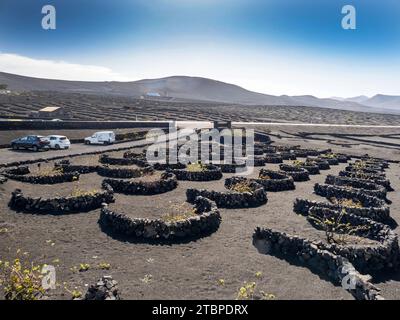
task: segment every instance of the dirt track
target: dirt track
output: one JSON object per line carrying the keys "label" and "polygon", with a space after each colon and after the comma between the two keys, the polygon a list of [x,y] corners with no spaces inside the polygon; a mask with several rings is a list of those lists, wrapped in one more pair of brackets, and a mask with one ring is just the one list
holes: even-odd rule
{"label": "dirt track", "polygon": [[139,141],[126,142],[113,145],[103,146],[105,145],[93,145],[77,144],[73,144],[70,149],[64,150],[52,150],[36,152],[33,152],[29,150],[20,150],[16,151],[11,149],[0,149],[0,163],[8,163],[18,161],[34,160],[43,159],[47,159],[58,156],[67,156],[77,154],[92,152],[112,150],[119,148],[126,148],[144,145],[146,141],[142,140],[137,140]]}

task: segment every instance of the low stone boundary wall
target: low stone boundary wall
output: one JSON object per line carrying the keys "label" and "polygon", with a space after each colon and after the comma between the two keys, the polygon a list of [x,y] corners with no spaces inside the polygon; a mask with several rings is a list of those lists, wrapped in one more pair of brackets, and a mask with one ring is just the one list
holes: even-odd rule
{"label": "low stone boundary wall", "polygon": [[91,129],[95,131],[103,131],[117,129],[142,129],[146,128],[149,129],[158,128],[167,131],[171,123],[170,121],[133,121],[129,120],[117,121],[110,121],[70,120],[58,121],[33,119],[28,120],[14,121],[1,120],[0,123],[2,130],[42,130],[45,128],[48,130],[74,130]]}
{"label": "low stone boundary wall", "polygon": [[172,190],[176,188],[178,184],[177,180],[175,175],[171,173],[163,173],[160,180],[147,182],[148,181],[131,181],[127,180],[107,179],[103,180],[103,185],[108,185],[113,188],[114,192],[121,193],[128,195],[152,195],[164,193]]}
{"label": "low stone boundary wall", "polygon": [[330,170],[331,168],[329,163],[328,162],[328,161],[318,158],[307,158],[306,161],[306,163],[313,163],[318,166],[318,169],[321,170]]}
{"label": "low stone boundary wall", "polygon": [[112,168],[105,166],[99,166],[97,170],[97,173],[101,176],[113,178],[120,178],[124,179],[135,178],[140,177],[144,175],[149,174],[154,172],[154,169],[150,166],[143,168],[139,169],[121,168]]}
{"label": "low stone boundary wall", "polygon": [[352,165],[350,165],[345,168],[345,171],[352,172],[360,172],[370,174],[378,175],[382,177],[383,179],[385,176],[385,174],[378,168],[374,167],[370,167],[358,168]]}
{"label": "low stone boundary wall", "polygon": [[223,175],[222,174],[221,169],[214,165],[206,165],[206,170],[202,171],[189,171],[185,169],[172,169],[167,171],[172,173],[177,176],[175,177],[179,180],[198,181],[208,181],[217,180],[221,179]]}
{"label": "low stone boundary wall", "polygon": [[305,158],[309,156],[318,156],[322,153],[321,152],[317,150],[307,149],[294,149],[293,151],[297,157],[303,157]]}
{"label": "low stone boundary wall", "polygon": [[111,157],[107,155],[101,155],[99,158],[99,162],[103,164],[116,165],[125,166],[132,165],[136,165],[141,167],[145,167],[149,165],[145,159],[131,158],[119,158]]}
{"label": "low stone boundary wall", "polygon": [[[295,189],[294,179],[290,176],[284,172],[269,170],[265,169],[261,169],[259,175],[259,179],[250,179],[256,182],[263,186],[265,191],[277,192],[291,190]],[[262,179],[261,176],[268,176],[270,179]]]}
{"label": "low stone boundary wall", "polygon": [[[320,154],[319,159],[327,162],[328,162],[329,165],[338,165],[339,163],[339,159],[335,157],[332,157],[321,155]],[[342,158],[342,162],[347,162],[347,158]]]}
{"label": "low stone boundary wall", "polygon": [[363,166],[363,162],[359,160],[357,160],[353,163],[350,163],[349,166],[352,167],[352,166],[355,167],[361,166],[361,167],[366,169],[373,170],[381,172],[383,172],[385,171],[385,167],[384,169],[383,166],[377,163],[367,163],[364,165]]}
{"label": "low stone boundary wall", "polygon": [[253,151],[254,155],[263,155],[264,153],[264,152],[263,148],[259,148],[255,146],[254,147]]}
{"label": "low stone boundary wall", "polygon": [[281,155],[275,154],[267,154],[265,157],[265,162],[268,163],[283,163],[283,159]]}
{"label": "low stone boundary wall", "polygon": [[242,192],[228,191],[224,192],[216,191],[210,191],[202,189],[187,189],[186,193],[187,201],[191,203],[199,196],[207,198],[215,202],[219,208],[242,208],[257,207],[267,203],[267,196],[265,192],[263,187],[259,184],[255,182],[250,181],[245,178],[239,177],[234,177],[232,178],[226,179],[225,184],[226,188],[229,189],[236,184],[243,182],[247,182],[252,190],[252,192]]}
{"label": "low stone boundary wall", "polygon": [[139,152],[139,153],[134,151],[130,151],[132,150],[124,152],[123,157],[124,158],[145,158],[146,156],[146,152]]}
{"label": "low stone boundary wall", "polygon": [[29,167],[27,166],[19,166],[19,167],[8,169],[4,171],[5,174],[12,175],[25,175],[30,173]]}
{"label": "low stone boundary wall", "polygon": [[293,151],[298,150],[300,149],[300,145],[292,146],[280,145],[276,145],[278,146],[274,146],[276,151],[279,152],[295,152]]}
{"label": "low stone boundary wall", "polygon": [[[80,173],[76,172],[57,173],[53,175],[26,175],[30,173],[30,172],[28,167],[20,167],[22,168],[8,170],[4,175],[6,177],[10,179],[26,183],[37,184],[55,184],[74,181],[79,180]],[[13,172],[18,174],[6,173],[8,172]]]}
{"label": "low stone boundary wall", "polygon": [[377,164],[381,166],[386,169],[387,168],[389,168],[389,164],[388,160],[376,158],[374,158],[367,156],[363,156],[365,157],[361,157],[361,160],[371,164]]}
{"label": "low stone boundary wall", "polygon": [[327,161],[321,160],[323,161],[318,160],[317,163],[320,170],[330,170],[331,168],[331,164]]}
{"label": "low stone boundary wall", "polygon": [[226,173],[235,173],[238,171],[245,170],[246,168],[246,163],[244,162],[240,164],[236,163],[230,164],[219,164],[215,166],[218,166],[221,170],[221,172]]}
{"label": "low stone boundary wall", "polygon": [[309,173],[311,175],[316,175],[320,174],[320,172],[318,164],[313,165],[315,164],[306,163],[305,165],[300,165],[300,167],[306,169]]}
{"label": "low stone boundary wall", "polygon": [[194,202],[194,207],[198,215],[181,221],[171,222],[167,222],[161,219],[153,219],[133,218],[109,210],[105,205],[101,210],[99,222],[102,227],[111,231],[115,234],[133,239],[152,241],[176,241],[196,238],[208,235],[218,229],[221,221],[221,216],[215,204],[208,199],[201,197],[197,197]]}
{"label": "low stone boundary wall", "polygon": [[333,210],[340,212],[344,210],[345,212],[362,217],[368,218],[375,221],[389,225],[393,225],[393,220],[390,216],[390,210],[388,206],[378,207],[365,207],[361,208],[344,206],[336,204],[308,200],[306,199],[301,199],[297,198],[294,203],[294,212],[306,216],[308,215],[310,208],[315,207],[325,208]]}
{"label": "low stone boundary wall", "polygon": [[347,290],[358,300],[382,300],[383,298],[380,294],[380,290],[369,282],[369,277],[360,274],[347,259],[330,252],[320,247],[315,243],[310,240],[265,228],[257,227],[253,235],[253,245],[257,248],[260,253],[273,255],[285,258],[289,260],[294,258],[301,264],[306,266],[315,273],[321,274],[328,277],[335,285],[341,285],[345,278],[350,276],[353,281],[353,287],[349,286]]}
{"label": "low stone boundary wall", "polygon": [[297,158],[295,153],[289,152],[282,152],[280,153],[279,153],[283,160],[296,160]]}
{"label": "low stone boundary wall", "polygon": [[[359,271],[363,273],[374,272],[398,268],[400,260],[398,240],[397,236],[388,226],[369,219],[350,214],[346,214],[342,216],[341,223],[350,225],[356,227],[360,226],[369,228],[365,230],[360,229],[355,231],[353,235],[377,241],[378,244],[365,246],[353,245],[344,245],[340,244],[319,242],[318,244],[320,248],[327,250],[337,255],[347,258],[355,267]],[[340,213],[340,212],[325,208],[316,207],[312,207],[307,218],[314,227],[319,228],[312,222],[315,220],[309,219],[310,215],[322,219],[326,218],[331,219],[335,219]]]}
{"label": "low stone boundary wall", "polygon": [[275,153],[277,152],[277,148],[274,146],[264,146],[262,147],[264,152],[264,153],[268,154],[271,153]]}
{"label": "low stone boundary wall", "polygon": [[350,159],[351,161],[351,157],[347,155],[343,154],[338,154],[336,155],[339,163],[347,163]]}
{"label": "low stone boundary wall", "polygon": [[306,163],[308,163],[312,165],[318,165],[319,169],[322,170],[330,170],[331,168],[331,164],[327,161],[329,160],[318,157],[309,157],[306,159]]}
{"label": "low stone boundary wall", "polygon": [[367,164],[378,165],[384,169],[388,169],[389,167],[389,163],[388,161],[383,159],[379,159],[367,157],[363,158],[360,159],[367,162]]}
{"label": "low stone boundary wall", "polygon": [[63,170],[63,172],[67,173],[70,172],[77,172],[81,174],[87,174],[95,172],[97,172],[99,166],[79,165],[64,164],[56,163],[55,166],[55,168],[59,168]]}
{"label": "low stone boundary wall", "polygon": [[331,163],[329,164],[333,165],[341,163],[347,163],[350,159],[351,161],[351,156],[345,154],[337,153],[334,154],[330,153],[321,153],[319,157],[320,158],[325,160],[332,159],[333,159]]}
{"label": "low stone boundary wall", "polygon": [[186,167],[186,165],[181,163],[172,164],[168,163],[150,163],[152,162],[148,163],[153,166],[154,169],[160,171],[164,171],[172,169],[185,169]]}
{"label": "low stone boundary wall", "polygon": [[280,164],[279,168],[287,174],[293,178],[295,182],[301,182],[310,180],[309,173],[306,169],[295,166],[290,165],[286,164]]}
{"label": "low stone boundary wall", "polygon": [[344,171],[340,171],[339,174],[340,177],[345,177],[361,179],[367,181],[369,181],[376,184],[381,185],[386,188],[387,191],[394,191],[389,180],[384,178],[380,175],[378,175],[363,173]]}
{"label": "low stone boundary wall", "polygon": [[385,171],[386,168],[389,168],[389,166],[388,162],[384,161],[375,160],[377,161],[375,161],[371,159],[366,158],[362,158],[364,159],[354,161],[354,165],[364,164],[362,163],[366,164],[367,167],[376,168],[382,171]]}
{"label": "low stone boundary wall", "polygon": [[316,183],[314,186],[314,192],[318,195],[328,198],[336,198],[355,199],[359,200],[365,206],[380,206],[378,205],[384,202],[380,199],[386,200],[386,190],[372,190],[360,189],[344,187],[333,185]]}
{"label": "low stone boundary wall", "polygon": [[298,149],[297,150],[293,150],[295,155],[297,156],[295,157],[304,157],[304,158],[308,156],[308,152],[306,150]]}
{"label": "low stone boundary wall", "polygon": [[265,166],[266,162],[266,161],[265,157],[264,157],[254,156],[256,157],[252,157],[246,160],[248,161],[246,162],[253,161],[254,167],[261,167]]}
{"label": "low stone boundary wall", "polygon": [[55,168],[61,168],[65,172],[78,172],[81,174],[86,174],[96,172],[100,175],[105,177],[120,178],[134,178],[142,176],[147,173],[151,173],[155,170],[151,166],[141,167],[140,169],[122,168],[111,168],[106,165],[104,166],[72,165],[69,163],[69,159],[65,161],[59,162],[55,164]]}
{"label": "low stone boundary wall", "polygon": [[341,186],[347,186],[359,189],[371,190],[373,191],[374,190],[379,191],[386,197],[387,192],[386,188],[381,185],[372,182],[367,180],[353,178],[345,177],[338,176],[328,175],[325,180],[326,185],[327,184]]}
{"label": "low stone boundary wall", "polygon": [[108,188],[106,190],[98,192],[94,194],[84,195],[73,197],[59,197],[47,199],[36,197],[33,198],[24,196],[21,190],[17,189],[13,192],[9,205],[11,209],[28,213],[41,214],[49,214],[58,215],[91,211],[101,207],[102,203],[109,203],[114,202],[114,195],[112,189]]}

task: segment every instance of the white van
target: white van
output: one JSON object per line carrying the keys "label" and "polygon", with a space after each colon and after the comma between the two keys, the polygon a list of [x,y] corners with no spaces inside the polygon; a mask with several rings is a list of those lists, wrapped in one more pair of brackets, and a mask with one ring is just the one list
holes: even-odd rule
{"label": "white van", "polygon": [[84,139],[84,143],[88,145],[93,144],[111,144],[115,142],[115,133],[112,131],[105,131],[101,132],[97,132],[95,133],[91,136]]}

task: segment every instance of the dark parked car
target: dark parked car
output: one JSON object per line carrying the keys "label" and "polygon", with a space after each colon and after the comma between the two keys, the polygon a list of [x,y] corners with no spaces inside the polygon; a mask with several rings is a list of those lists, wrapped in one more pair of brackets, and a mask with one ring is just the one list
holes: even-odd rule
{"label": "dark parked car", "polygon": [[48,150],[49,148],[49,141],[46,140],[45,137],[33,135],[29,135],[31,136],[27,136],[13,140],[11,141],[11,145],[12,149],[16,150],[21,149],[31,149],[34,151],[44,150]]}

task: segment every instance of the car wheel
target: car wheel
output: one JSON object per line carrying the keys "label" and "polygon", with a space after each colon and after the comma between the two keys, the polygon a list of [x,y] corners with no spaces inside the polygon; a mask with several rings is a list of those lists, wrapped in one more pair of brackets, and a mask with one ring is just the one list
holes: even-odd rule
{"label": "car wheel", "polygon": [[38,147],[37,146],[33,146],[32,150],[35,152],[37,152],[38,151]]}
{"label": "car wheel", "polygon": [[56,150],[60,150],[60,145],[56,144],[55,147]]}
{"label": "car wheel", "polygon": [[90,145],[90,141],[85,141],[86,146],[87,145]]}
{"label": "car wheel", "polygon": [[18,150],[18,148],[14,143],[12,146],[13,151],[14,150]]}

